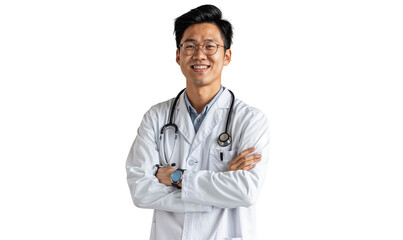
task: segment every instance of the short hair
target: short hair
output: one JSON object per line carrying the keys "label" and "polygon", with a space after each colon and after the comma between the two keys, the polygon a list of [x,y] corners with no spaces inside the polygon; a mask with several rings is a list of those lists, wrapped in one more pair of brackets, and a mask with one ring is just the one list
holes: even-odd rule
{"label": "short hair", "polygon": [[190,26],[194,24],[205,23],[211,23],[216,25],[219,29],[222,37],[224,41],[224,49],[230,49],[232,42],[233,33],[232,26],[230,22],[222,18],[222,13],[220,9],[213,5],[203,5],[193,9],[186,13],[175,19],[174,32],[176,40],[176,44],[178,49],[180,48],[180,42],[186,29]]}

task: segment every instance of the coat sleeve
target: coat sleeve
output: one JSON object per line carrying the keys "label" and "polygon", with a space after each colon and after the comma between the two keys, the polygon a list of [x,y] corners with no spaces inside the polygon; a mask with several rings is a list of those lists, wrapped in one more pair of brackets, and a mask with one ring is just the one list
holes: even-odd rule
{"label": "coat sleeve", "polygon": [[182,186],[182,200],[197,204],[203,204],[221,208],[225,208],[248,207],[255,204],[264,181],[268,163],[269,147],[269,128],[267,119],[263,113],[259,112],[248,118],[246,125],[238,131],[242,131],[242,137],[240,138],[239,151],[237,154],[251,147],[256,147],[255,153],[262,153],[262,160],[256,164],[255,168],[248,171],[243,170],[220,172],[215,172],[207,170],[196,172],[185,172],[183,177]]}
{"label": "coat sleeve", "polygon": [[159,163],[159,159],[158,150],[156,142],[156,134],[155,127],[153,127],[151,113],[146,113],[138,130],[138,134],[130,150],[126,163],[127,179],[132,199],[136,207],[153,209],[179,213],[190,212],[207,212],[211,211],[211,206],[189,202],[186,202],[181,199],[181,191],[172,187],[165,186],[164,184],[159,183],[158,179],[154,176],[154,168],[155,164]]}

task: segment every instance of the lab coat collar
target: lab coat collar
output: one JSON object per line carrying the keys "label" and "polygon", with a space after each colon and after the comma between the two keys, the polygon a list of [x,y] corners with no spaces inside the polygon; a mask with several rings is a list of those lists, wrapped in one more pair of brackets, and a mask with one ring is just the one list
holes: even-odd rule
{"label": "lab coat collar", "polygon": [[[176,107],[177,112],[175,117],[177,125],[179,130],[188,142],[192,145],[191,152],[204,141],[207,136],[217,127],[222,120],[226,121],[228,111],[225,110],[230,108],[231,100],[231,95],[227,89],[225,89],[215,103],[211,107],[204,120],[201,126],[196,134],[188,112],[183,93],[179,98],[179,102]],[[217,130],[217,138],[220,133],[220,130]]]}
{"label": "lab coat collar", "polygon": [[185,138],[191,144],[195,136],[195,131],[188,112],[184,97],[185,92],[183,93],[182,93],[179,99],[179,103],[176,105],[176,109],[175,122],[178,127],[179,130]]}
{"label": "lab coat collar", "polygon": [[217,103],[218,108],[223,108],[227,109],[230,108],[232,96],[231,95],[227,88],[225,88],[223,92],[219,98],[218,97],[216,105]]}

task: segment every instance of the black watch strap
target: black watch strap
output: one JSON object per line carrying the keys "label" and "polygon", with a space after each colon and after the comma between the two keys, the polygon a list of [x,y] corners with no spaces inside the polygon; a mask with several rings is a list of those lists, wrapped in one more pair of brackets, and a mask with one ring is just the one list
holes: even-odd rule
{"label": "black watch strap", "polygon": [[[172,183],[172,186],[177,187],[175,188],[181,189],[181,187],[176,183]],[[178,181],[178,183],[179,183],[179,182]]]}
{"label": "black watch strap", "polygon": [[160,166],[161,165],[157,164],[155,166],[157,169],[155,173],[155,176],[157,176],[158,171],[160,167]]}

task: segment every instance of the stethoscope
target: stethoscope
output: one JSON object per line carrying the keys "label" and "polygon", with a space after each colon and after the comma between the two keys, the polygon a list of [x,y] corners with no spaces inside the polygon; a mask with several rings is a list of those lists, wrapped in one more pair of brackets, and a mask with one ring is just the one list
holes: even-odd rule
{"label": "stethoscope", "polygon": [[[181,95],[187,88],[181,90],[175,99],[171,108],[170,113],[169,122],[161,128],[160,137],[160,147],[159,151],[161,159],[165,161],[165,163],[162,162],[162,166],[166,167],[170,166],[174,167],[176,164],[174,163],[170,164],[171,159],[174,153],[178,136],[178,126],[173,122],[173,118],[174,110],[179,99]],[[220,134],[217,140],[218,145],[222,147],[226,147],[231,144],[232,140],[231,136],[228,132],[228,128],[231,117],[231,115],[233,108],[235,97],[232,91],[228,90],[231,93],[232,97],[230,109],[228,113],[226,125],[224,132]],[[165,139],[166,135],[165,134],[169,128],[173,130],[175,134],[175,138],[173,148],[171,155],[167,158],[166,154],[166,150]],[[221,152],[220,156],[222,161],[223,156]]]}

